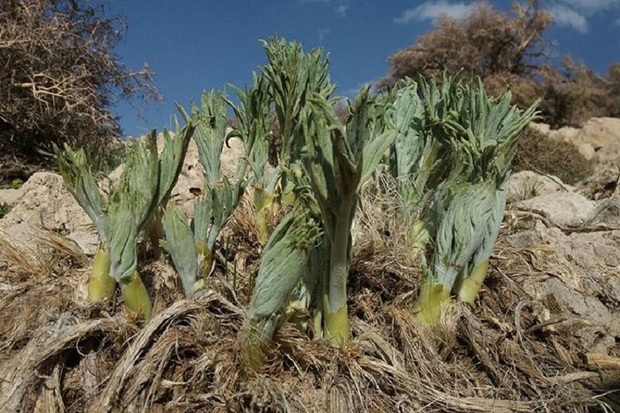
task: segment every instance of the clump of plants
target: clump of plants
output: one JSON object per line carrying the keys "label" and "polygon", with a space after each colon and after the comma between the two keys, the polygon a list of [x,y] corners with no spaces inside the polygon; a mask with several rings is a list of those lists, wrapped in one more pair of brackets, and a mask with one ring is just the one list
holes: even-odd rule
{"label": "clump of plants", "polygon": [[[135,239],[145,223],[166,200],[179,172],[189,137],[195,139],[205,174],[204,193],[197,199],[192,221],[172,204],[163,213],[164,244],[178,272],[187,297],[204,288],[213,260],[215,241],[237,206],[244,191],[251,186],[257,223],[263,222],[266,209],[279,205],[285,213],[274,230],[260,223],[262,251],[241,340],[241,356],[250,371],[260,371],[265,359],[265,351],[279,325],[291,320],[300,331],[317,339],[325,338],[335,346],[344,346],[350,338],[347,288],[352,255],[352,230],[361,188],[382,170],[388,170],[397,184],[402,222],[410,227],[410,250],[422,260],[423,275],[414,311],[421,325],[434,328],[440,324],[442,308],[455,299],[473,305],[484,279],[503,216],[507,193],[506,186],[522,129],[537,116],[535,105],[523,112],[512,105],[510,92],[496,98],[488,97],[480,80],[464,85],[446,76],[441,83],[407,79],[382,95],[372,96],[367,86],[346,106],[347,116],[338,113],[336,87],[329,79],[329,58],[318,48],[307,54],[299,43],[276,39],[263,43],[268,63],[259,68],[250,87],[235,90],[239,103],[234,105],[223,93],[204,93],[200,107],[193,105],[189,114],[180,109],[187,123],[173,138],[168,137],[160,157],[154,147],[154,134],[131,150],[121,182],[106,199],[99,193],[82,152],[57,151],[64,180],[99,231],[101,242],[90,281],[91,301],[108,298],[119,281],[128,307],[149,316],[151,312],[146,293],[137,273]],[[220,173],[220,155],[226,139],[235,136],[245,141],[245,157],[232,181]],[[269,133],[277,122],[280,137],[274,173],[266,174],[269,151]],[[226,105],[232,106],[238,121],[227,136]]]}
{"label": "clump of plants", "polygon": [[420,93],[410,94],[417,107],[412,130],[394,146],[397,179],[411,177],[413,185],[406,180],[400,187],[401,197],[406,200],[405,215],[413,215],[414,252],[423,251],[423,280],[414,310],[420,322],[432,328],[440,324],[443,307],[451,301],[454,294],[461,301],[472,305],[486,277],[489,259],[500,229],[508,193],[507,184],[520,133],[527,124],[537,116],[536,103],[523,112],[511,105],[511,93],[507,92],[497,98],[488,97],[480,80],[462,86],[455,78],[444,77],[440,85],[420,79]]}
{"label": "clump of plants", "polygon": [[124,170],[117,185],[111,188],[107,196],[100,191],[94,178],[83,149],[75,152],[66,144],[63,150],[55,147],[59,168],[66,185],[78,203],[89,216],[98,232],[100,244],[94,259],[88,287],[88,297],[91,302],[105,302],[113,296],[117,282],[120,286],[125,304],[131,312],[141,315],[147,320],[152,316],[152,304],[145,286],[138,272],[137,241],[138,236],[160,206],[164,205],[167,200],[180,172],[189,141],[194,131],[194,125],[190,123],[178,128],[174,138],[164,130],[164,147],[162,153],[158,155],[157,138],[155,131],[136,143],[130,151],[127,157]]}
{"label": "clump of plants", "polygon": [[575,145],[569,142],[561,142],[550,139],[548,136],[532,127],[528,127],[523,132],[522,136],[519,140],[518,146],[514,161],[513,166],[515,172],[526,170],[530,170],[539,173],[552,175],[557,177],[564,183],[572,185],[583,180],[592,174],[593,167],[592,162],[588,161],[579,151]]}
{"label": "clump of plants", "polygon": [[[226,140],[227,115],[226,110],[227,100],[223,94],[211,92],[203,94],[200,107],[192,104],[191,115],[183,112],[185,119],[195,125],[194,139],[197,145],[199,158],[204,170],[205,183],[203,194],[197,198],[194,204],[194,219],[190,222],[179,206],[172,205],[167,208],[163,218],[163,222],[166,240],[164,244],[172,259],[179,275],[186,296],[190,296],[205,286],[207,277],[212,267],[215,243],[221,230],[226,224],[240,201],[248,182],[245,176],[246,162],[241,162],[232,182],[221,174],[221,153]],[[247,154],[252,147],[252,142],[246,142]]]}

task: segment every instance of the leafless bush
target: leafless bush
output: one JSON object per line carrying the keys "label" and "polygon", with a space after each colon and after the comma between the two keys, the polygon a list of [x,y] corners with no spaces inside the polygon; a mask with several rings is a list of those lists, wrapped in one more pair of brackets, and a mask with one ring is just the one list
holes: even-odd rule
{"label": "leafless bush", "polygon": [[68,142],[91,149],[92,154],[101,156],[109,138],[120,134],[118,119],[108,110],[117,98],[147,100],[158,97],[147,66],[138,71],[127,70],[114,53],[117,44],[124,34],[124,27],[119,16],[105,17],[107,2],[83,0],[3,0],[0,4],[0,149],[4,155],[4,164],[0,167],[6,180],[10,166],[7,156],[34,161],[44,159],[52,143]]}
{"label": "leafless bush", "polygon": [[528,0],[523,4],[514,2],[511,14],[494,10],[488,3],[480,2],[475,10],[463,21],[446,16],[442,16],[433,30],[420,37],[416,43],[390,56],[390,74],[382,83],[391,84],[405,77],[416,77],[420,75],[437,78],[446,71],[451,74],[460,73],[462,77],[480,76],[491,94],[499,94],[510,86],[516,104],[526,108],[538,97],[543,99],[541,107],[545,121],[553,126],[577,125],[593,116],[620,116],[620,64],[612,65],[606,77],[601,77],[582,63],[576,63],[569,57],[564,57],[561,64],[555,65],[549,61],[550,47],[543,35],[554,22],[549,13],[539,8],[539,0]]}

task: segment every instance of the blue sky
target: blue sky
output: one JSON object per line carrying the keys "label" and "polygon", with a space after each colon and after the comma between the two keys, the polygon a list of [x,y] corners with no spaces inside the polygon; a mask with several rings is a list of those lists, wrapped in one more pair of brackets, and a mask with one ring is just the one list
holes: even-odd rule
{"label": "blue sky", "polygon": [[[118,58],[131,69],[140,69],[146,62],[155,75],[155,82],[163,96],[162,104],[151,104],[145,109],[136,104],[118,103],[114,112],[120,116],[124,134],[136,136],[154,128],[170,127],[177,102],[187,107],[190,101],[198,101],[203,90],[220,89],[229,83],[241,86],[251,81],[251,72],[266,61],[258,39],[265,39],[275,34],[301,42],[306,50],[320,46],[330,53],[332,80],[338,84],[339,95],[352,95],[365,83],[375,81],[388,73],[388,57],[398,50],[413,44],[419,36],[431,30],[437,17],[442,13],[458,18],[466,16],[475,5],[475,1],[436,0],[429,1],[385,0],[233,0],[224,1],[191,0],[112,0],[109,12],[122,15],[128,27],[126,35],[117,50]],[[620,61],[620,0],[540,0],[541,7],[552,12],[556,23],[547,35],[557,56],[568,53],[601,73],[612,63]],[[487,1],[499,10],[509,10],[511,0]]]}

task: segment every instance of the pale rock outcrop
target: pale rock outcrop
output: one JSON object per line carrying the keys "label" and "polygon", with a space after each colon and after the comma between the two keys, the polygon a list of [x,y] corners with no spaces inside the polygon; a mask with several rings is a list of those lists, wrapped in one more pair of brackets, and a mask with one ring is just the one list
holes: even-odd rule
{"label": "pale rock outcrop", "polygon": [[577,146],[582,154],[587,158],[592,159],[598,164],[620,164],[620,119],[614,118],[603,117],[601,118],[592,118],[586,122],[579,129],[568,127],[549,132],[549,137],[571,143]]}
{"label": "pale rock outcrop", "polygon": [[73,241],[87,254],[92,254],[96,251],[98,240],[96,231],[93,227],[90,219],[68,191],[61,176],[53,173],[41,172],[33,174],[28,181],[20,188],[21,196],[4,218],[0,220],[0,235],[8,241],[28,245],[36,244],[41,234],[41,229],[61,234]]}
{"label": "pale rock outcrop", "polygon": [[593,201],[577,193],[557,193],[537,197],[514,204],[508,209],[508,216],[517,219],[519,229],[504,240],[512,247],[545,254],[542,273],[527,275],[532,279],[523,283],[523,288],[543,307],[553,302],[552,316],[566,319],[572,334],[579,339],[585,351],[606,353],[614,347],[620,336],[620,196]]}
{"label": "pale rock outcrop", "polygon": [[532,198],[542,195],[553,194],[559,192],[563,192],[572,191],[574,188],[563,183],[559,178],[552,176],[545,176],[532,171],[521,171],[511,175],[508,182],[508,187],[509,193],[508,198],[508,202],[515,202]]}
{"label": "pale rock outcrop", "polygon": [[19,200],[23,193],[22,187],[16,189],[11,188],[7,189],[0,189],[0,205],[6,204],[5,205],[10,208],[14,206]]}

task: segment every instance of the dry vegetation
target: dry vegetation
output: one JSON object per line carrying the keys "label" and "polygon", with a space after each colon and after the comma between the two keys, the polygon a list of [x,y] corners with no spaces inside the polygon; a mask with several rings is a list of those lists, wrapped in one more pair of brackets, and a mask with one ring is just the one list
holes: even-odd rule
{"label": "dry vegetation", "polygon": [[[250,373],[241,356],[242,335],[261,252],[258,226],[250,195],[246,194],[214,250],[214,267],[205,289],[191,299],[184,299],[176,274],[167,259],[141,244],[140,271],[154,305],[154,317],[145,324],[125,313],[119,293],[107,304],[89,304],[87,298],[88,258],[70,242],[55,233],[42,233],[37,245],[15,245],[7,234],[0,234],[0,411],[56,412],[350,412],[611,412],[620,409],[615,391],[620,379],[595,369],[572,332],[574,320],[563,318],[551,301],[536,302],[521,286],[551,276],[557,269],[553,251],[544,248],[514,249],[504,241],[513,231],[512,222],[504,223],[476,309],[461,304],[448,307],[435,334],[420,326],[411,311],[420,285],[420,262],[412,256],[407,230],[398,216],[395,195],[365,187],[360,197],[348,287],[351,340],[341,350],[324,340],[312,340],[287,323],[277,328],[263,371]],[[107,54],[116,38],[102,44],[104,61],[90,61],[99,77],[93,84],[86,72],[46,72],[30,65],[33,55],[61,59],[68,63],[102,38],[85,39],[83,35],[97,24],[109,35],[114,21],[101,21],[95,10],[81,2],[15,0],[0,5],[0,22],[13,22],[0,28],[0,56],[7,52],[25,70],[0,79],[0,93],[16,93],[24,98],[0,104],[0,148],[14,143],[17,136],[46,143],[85,138],[77,132],[93,127],[104,136],[118,125],[107,110],[109,87],[119,87],[129,96],[146,86],[147,72],[129,73]],[[606,80],[567,60],[564,72],[547,65],[531,66],[532,60],[544,56],[542,34],[552,21],[530,1],[510,19],[484,5],[462,25],[446,17],[414,46],[393,56],[391,81],[413,74],[440,75],[445,68],[472,76],[480,73],[491,90],[511,84],[518,103],[527,104],[537,96],[543,96],[547,120],[555,125],[571,123],[599,112],[620,115],[617,96],[620,66],[613,66]],[[571,183],[582,179],[590,170],[574,150],[551,145],[529,130],[517,158],[517,167],[528,168],[542,151],[550,157],[533,166]],[[67,31],[73,18],[85,24],[64,40],[76,45],[61,55],[44,30]],[[284,212],[275,209],[267,218],[272,231]],[[43,20],[42,7],[68,19]],[[82,124],[73,122],[75,114],[86,114]],[[454,38],[467,39],[456,51]],[[58,63],[49,59],[44,66],[52,67]],[[16,151],[28,141],[20,140]]]}
{"label": "dry vegetation", "polygon": [[[352,342],[340,351],[325,341],[312,341],[287,324],[277,331],[268,362],[262,374],[247,376],[239,355],[239,341],[257,258],[242,252],[254,250],[252,218],[240,208],[225,238],[234,241],[239,253],[233,256],[220,247],[216,269],[206,290],[193,300],[181,300],[180,289],[174,279],[174,271],[165,262],[147,258],[141,271],[155,302],[155,317],[143,327],[122,313],[119,298],[110,306],[89,306],[86,301],[84,256],[61,238],[43,234],[36,251],[2,242],[3,267],[0,272],[0,341],[1,411],[25,411],[110,412],[117,411],[188,412],[192,411],[235,412],[379,412],[412,411],[439,412],[598,411],[611,411],[612,400],[592,397],[609,386],[577,356],[578,345],[572,337],[570,323],[547,327],[542,313],[552,307],[542,303],[534,304],[519,286],[525,275],[530,281],[553,271],[553,253],[546,250],[515,250],[500,241],[492,262],[489,278],[475,313],[464,307],[453,307],[445,314],[443,333],[433,337],[414,320],[410,308],[417,293],[418,264],[410,258],[402,230],[387,201],[367,193],[363,196],[352,266],[349,304],[352,324]],[[385,212],[376,214],[378,205]]]}
{"label": "dry vegetation", "polygon": [[545,33],[553,23],[550,14],[539,7],[539,0],[528,0],[514,3],[511,15],[495,9],[484,1],[463,21],[445,16],[441,17],[433,30],[423,35],[414,44],[390,56],[390,74],[382,83],[389,84],[405,77],[428,76],[438,78],[446,71],[452,74],[460,72],[463,78],[481,76],[489,93],[500,94],[509,86],[512,90],[515,103],[522,107],[528,107],[536,98],[542,98],[541,110],[545,121],[553,127],[570,125],[577,126],[591,117],[603,116],[620,117],[620,63],[610,65],[607,75],[601,76],[581,62],[574,62],[570,56],[565,56],[559,63],[550,58],[551,52]]}
{"label": "dry vegetation", "polygon": [[571,185],[581,181],[591,175],[593,169],[592,162],[588,161],[579,151],[577,147],[573,144],[550,139],[547,135],[529,126],[524,132],[519,142],[519,148],[513,162],[513,170],[516,172],[527,170],[545,174],[549,174],[557,177],[564,183]]}
{"label": "dry vegetation", "polygon": [[147,100],[158,96],[147,68],[137,71],[128,70],[115,55],[115,48],[124,33],[121,19],[117,17],[105,18],[105,2],[54,0],[4,0],[0,6],[0,78],[0,182],[18,178],[25,180],[33,172],[52,163],[51,143],[67,142],[88,148],[91,155],[101,163],[105,163],[106,152],[111,146],[111,137],[118,137],[120,131],[117,119],[110,111],[111,104],[118,98],[130,99],[136,97]]}

